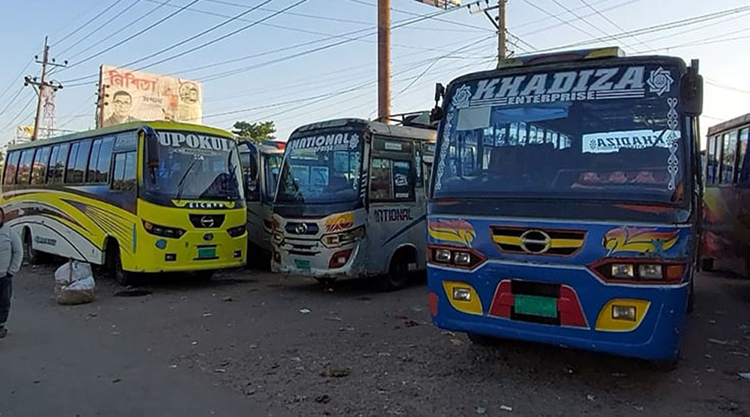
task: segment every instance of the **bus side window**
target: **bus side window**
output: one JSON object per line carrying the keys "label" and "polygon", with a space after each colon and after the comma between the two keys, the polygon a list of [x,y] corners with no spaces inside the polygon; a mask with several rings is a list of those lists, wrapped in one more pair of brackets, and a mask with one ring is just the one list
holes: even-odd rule
{"label": "bus side window", "polygon": [[94,140],[88,163],[88,169],[85,182],[90,183],[106,183],[108,179],[111,159],[111,155],[114,138],[112,137],[105,137],[105,138]]}
{"label": "bus side window", "polygon": [[135,191],[135,176],[136,172],[135,167],[135,152],[116,153],[114,160],[113,178],[111,185],[111,189],[117,191]]}
{"label": "bus side window", "polygon": [[739,135],[738,162],[738,183],[743,184],[750,182],[750,162],[747,150],[750,133],[750,128],[745,128],[740,131]]}
{"label": "bus side window", "polygon": [[731,184],[734,182],[735,174],[735,156],[737,148],[737,131],[733,131],[724,135],[724,140],[721,183],[723,184]]}
{"label": "bus side window", "polygon": [[9,153],[7,160],[6,166],[4,172],[4,178],[3,183],[7,185],[15,184],[19,158],[20,158],[20,151],[14,151]]}
{"label": "bus side window", "polygon": [[413,199],[414,195],[414,184],[411,166],[411,161],[401,160],[394,160],[382,158],[373,158],[371,172],[371,190],[370,199],[373,201],[407,201]]}
{"label": "bus side window", "polygon": [[245,166],[244,171],[245,196],[247,201],[260,201],[260,194],[259,171],[258,162],[255,154],[248,153],[247,165]]}
{"label": "bus side window", "polygon": [[22,151],[20,159],[18,166],[18,172],[16,182],[18,184],[28,184],[30,179],[31,165],[35,151],[35,149],[27,149]]}
{"label": "bus side window", "polygon": [[51,150],[51,146],[47,146],[37,150],[32,164],[31,179],[31,184],[40,185],[45,183],[48,167]]}
{"label": "bus side window", "polygon": [[76,184],[85,182],[84,181],[92,140],[85,140],[73,144],[68,161],[68,170],[66,173],[66,183],[71,183]]}
{"label": "bus side window", "polygon": [[50,184],[58,184],[63,182],[66,161],[70,145],[66,143],[67,144],[57,145],[53,147],[48,170],[48,177],[47,182]]}

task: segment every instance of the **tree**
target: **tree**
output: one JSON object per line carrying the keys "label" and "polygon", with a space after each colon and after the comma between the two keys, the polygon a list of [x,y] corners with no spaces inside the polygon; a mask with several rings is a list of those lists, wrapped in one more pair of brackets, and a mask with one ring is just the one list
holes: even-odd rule
{"label": "tree", "polygon": [[268,139],[273,139],[276,131],[275,125],[273,121],[267,121],[254,123],[250,123],[243,121],[238,121],[233,125],[234,130],[231,132],[238,136],[249,139],[255,142],[261,142]]}

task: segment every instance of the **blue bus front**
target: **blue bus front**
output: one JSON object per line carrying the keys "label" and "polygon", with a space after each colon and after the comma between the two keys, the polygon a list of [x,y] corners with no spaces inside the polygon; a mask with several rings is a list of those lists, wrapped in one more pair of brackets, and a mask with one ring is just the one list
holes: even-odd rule
{"label": "blue bus front", "polygon": [[561,64],[548,64],[479,73],[459,78],[448,87],[438,144],[428,222],[429,296],[434,323],[440,328],[487,336],[528,340],[655,360],[676,359],[694,271],[696,206],[695,123],[681,111],[679,83],[687,68],[681,60],[659,57],[601,59]]}

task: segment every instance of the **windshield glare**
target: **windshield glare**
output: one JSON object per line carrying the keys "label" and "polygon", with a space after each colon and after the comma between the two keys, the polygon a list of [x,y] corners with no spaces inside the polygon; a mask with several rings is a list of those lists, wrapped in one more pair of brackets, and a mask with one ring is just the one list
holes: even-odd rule
{"label": "windshield glare", "polygon": [[276,201],[284,202],[329,203],[355,201],[358,196],[362,149],[361,136],[359,132],[346,131],[328,132],[311,134],[298,138],[292,138],[287,145],[286,156],[283,164],[278,186]]}
{"label": "windshield glare", "polygon": [[679,71],[649,66],[608,68],[520,75],[473,81],[457,86],[449,103],[439,155],[434,197],[480,197],[496,195],[511,195],[546,197],[603,198],[643,201],[676,202],[682,198],[685,160],[679,119],[677,111]]}
{"label": "windshield glare", "polygon": [[229,200],[244,200],[239,180],[241,174],[240,165],[236,144],[232,139],[185,132],[158,132],[159,139],[158,152],[158,168],[150,168],[145,164],[147,172],[145,184],[146,192],[157,197],[174,199]]}

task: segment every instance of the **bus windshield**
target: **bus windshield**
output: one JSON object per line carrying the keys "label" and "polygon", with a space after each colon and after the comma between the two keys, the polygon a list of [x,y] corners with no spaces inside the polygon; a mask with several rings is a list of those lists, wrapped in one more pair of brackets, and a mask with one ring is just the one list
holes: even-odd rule
{"label": "bus windshield", "polygon": [[244,200],[244,194],[240,183],[241,169],[236,144],[232,139],[187,132],[179,132],[159,131],[158,168],[150,168],[144,163],[146,174],[144,183],[146,195],[177,200],[193,199],[208,200]]}
{"label": "bus windshield", "polygon": [[276,200],[278,202],[334,203],[355,201],[359,196],[362,147],[361,132],[348,131],[328,131],[290,139],[286,149],[286,155],[281,172]]}
{"label": "bus windshield", "polygon": [[447,113],[439,149],[434,191],[434,198],[489,197],[612,199],[641,202],[676,203],[682,200],[686,161],[682,130],[683,121],[678,115],[679,69],[661,66],[644,65],[583,68],[578,70],[537,72],[496,78],[477,79],[456,85],[446,106]]}

